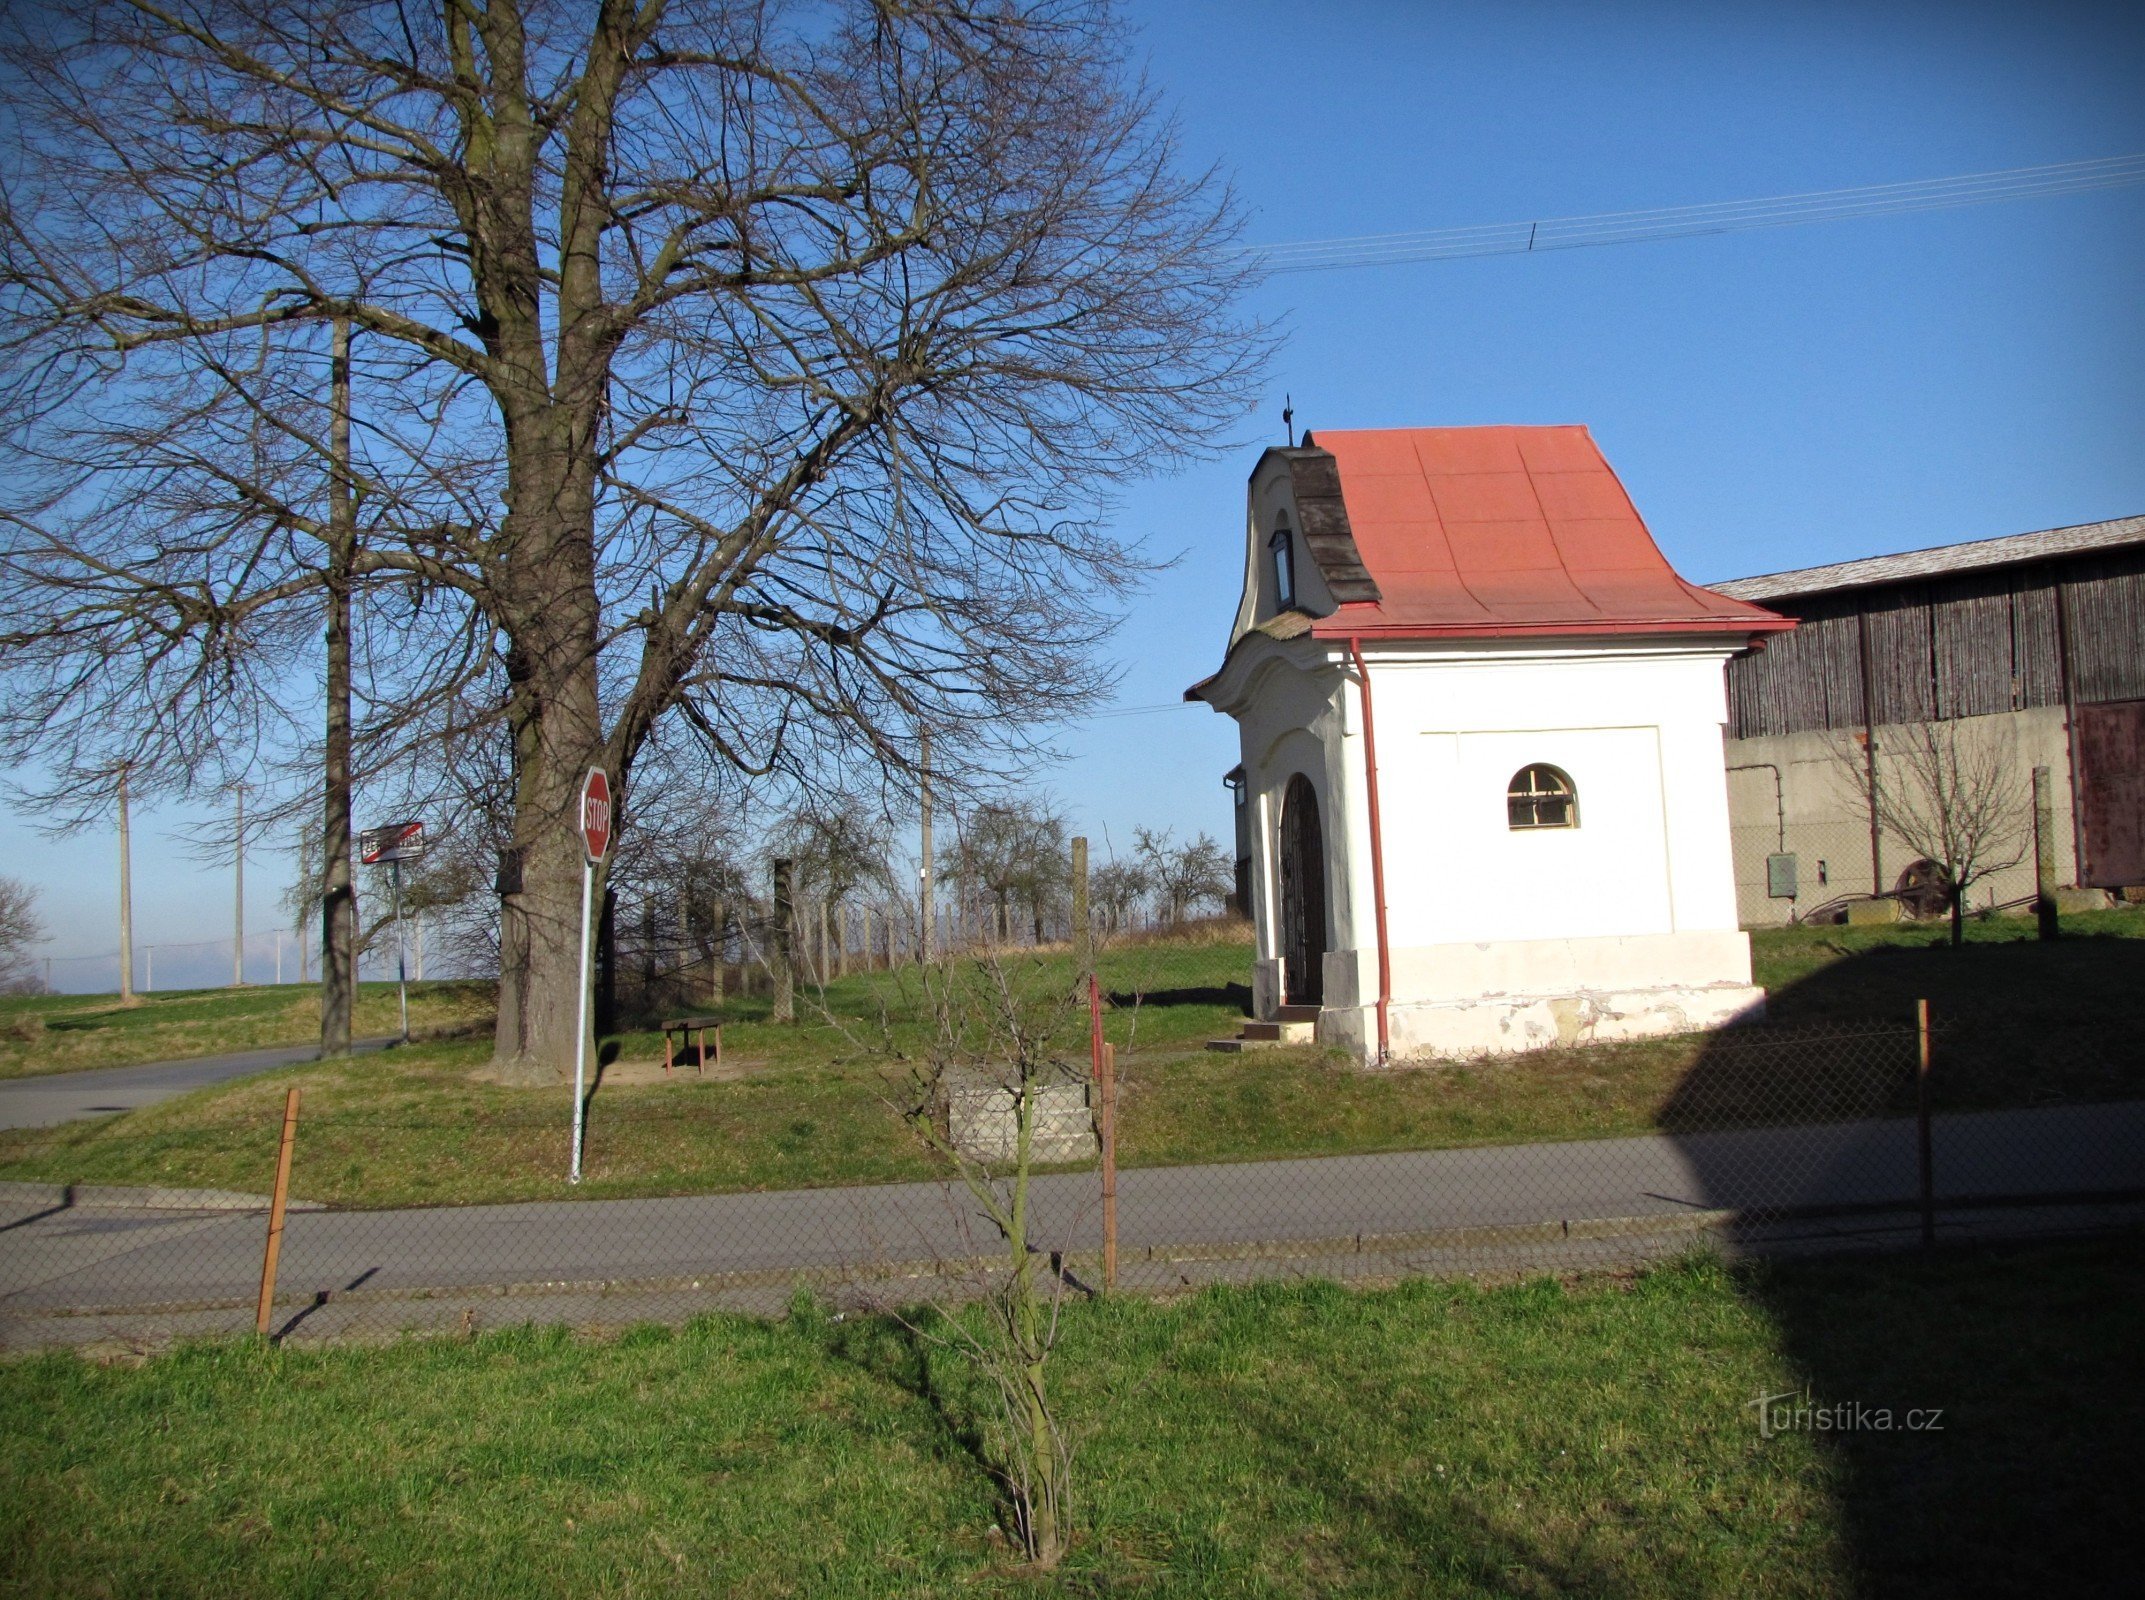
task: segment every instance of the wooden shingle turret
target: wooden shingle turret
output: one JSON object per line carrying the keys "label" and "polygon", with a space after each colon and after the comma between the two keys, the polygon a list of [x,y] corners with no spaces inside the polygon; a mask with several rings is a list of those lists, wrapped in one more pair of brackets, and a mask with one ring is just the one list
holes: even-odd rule
{"label": "wooden shingle turret", "polygon": [[1303,543],[1336,601],[1376,603],[1383,597],[1377,583],[1363,563],[1353,534],[1342,490],[1338,464],[1331,453],[1308,445],[1288,452],[1290,481],[1300,519]]}

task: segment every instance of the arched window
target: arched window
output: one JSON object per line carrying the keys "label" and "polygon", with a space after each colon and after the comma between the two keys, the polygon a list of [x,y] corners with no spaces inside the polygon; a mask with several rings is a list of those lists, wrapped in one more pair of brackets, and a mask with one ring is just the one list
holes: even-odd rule
{"label": "arched window", "polygon": [[1295,605],[1293,563],[1293,540],[1285,515],[1279,519],[1269,542],[1273,562],[1277,599],[1277,609],[1288,609]]}
{"label": "arched window", "polygon": [[1508,822],[1512,829],[1570,828],[1578,826],[1576,794],[1572,781],[1560,768],[1546,764],[1530,764],[1514,775],[1508,787]]}

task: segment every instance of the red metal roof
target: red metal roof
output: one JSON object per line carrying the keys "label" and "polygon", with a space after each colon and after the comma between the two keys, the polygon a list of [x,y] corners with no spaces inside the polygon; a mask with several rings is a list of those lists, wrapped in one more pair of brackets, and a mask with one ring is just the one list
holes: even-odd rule
{"label": "red metal roof", "polygon": [[1786,617],[1686,582],[1670,568],[1616,476],[1584,426],[1491,426],[1318,432],[1304,444],[1331,454],[1336,464],[1352,540],[1381,598],[1343,602],[1311,629],[1320,638],[1353,635],[1472,636],[1770,632],[1794,626]]}

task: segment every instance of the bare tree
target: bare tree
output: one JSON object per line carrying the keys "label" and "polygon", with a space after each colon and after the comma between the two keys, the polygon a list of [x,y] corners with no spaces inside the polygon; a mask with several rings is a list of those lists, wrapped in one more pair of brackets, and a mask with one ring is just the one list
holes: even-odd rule
{"label": "bare tree", "polygon": [[1052,803],[1038,798],[1017,796],[979,803],[960,819],[954,840],[943,850],[938,870],[941,880],[956,884],[965,899],[987,899],[994,908],[999,932],[1009,932],[1012,907],[1017,900],[1028,907],[1034,938],[1041,942],[1045,918],[1069,895],[1069,836],[1067,820]]}
{"label": "bare tree", "polygon": [[36,891],[19,880],[0,876],[0,987],[18,984],[29,975],[32,966],[30,950],[45,938],[44,928],[36,913]]}
{"label": "bare tree", "polygon": [[[285,464],[320,454],[318,422],[286,422],[284,404],[340,319],[397,375],[373,454],[392,463],[395,516],[347,564],[352,577],[407,586],[450,659],[467,650],[512,760],[512,836],[523,878],[506,900],[497,1055],[507,1076],[553,1082],[572,1053],[579,867],[569,818],[582,769],[600,763],[622,781],[670,736],[745,771],[799,771],[837,744],[912,771],[923,725],[942,750],[1026,750],[1026,725],[1085,705],[1101,682],[1093,651],[1142,565],[1097,516],[1098,491],[1197,449],[1248,397],[1266,342],[1230,310],[1253,268],[1231,245],[1236,215],[1212,177],[1179,171],[1170,125],[1127,73],[1124,37],[1107,9],[1081,0],[1019,0],[984,8],[765,0],[452,0],[428,10],[397,0],[92,0],[9,14],[0,253],[0,388],[17,462],[66,464],[67,494],[48,483],[10,515],[36,544],[40,580],[132,567],[111,525],[126,479],[69,442],[86,418],[127,416],[162,393],[178,408],[224,404],[246,444],[172,480],[197,495],[210,483],[277,566],[267,581],[226,545],[214,585],[158,580],[197,636],[314,628],[336,532],[316,485]],[[137,614],[92,648],[154,654]]]}
{"label": "bare tree", "polygon": [[891,828],[886,818],[859,795],[839,790],[818,794],[783,818],[770,841],[769,851],[792,859],[798,893],[834,905],[864,891],[883,896],[893,893]]}
{"label": "bare tree", "polygon": [[1971,886],[2022,861],[2031,843],[2030,793],[2011,737],[2004,731],[1944,719],[1886,729],[1877,749],[1875,788],[1868,786],[1866,763],[1860,749],[1845,749],[1840,756],[1853,790],[1874,807],[1880,826],[1935,870],[1949,917],[1951,944],[1962,944],[1964,907]]}
{"label": "bare tree", "polygon": [[980,1326],[948,1306],[929,1324],[895,1308],[913,1332],[969,1361],[990,1385],[999,1407],[986,1424],[983,1456],[1006,1490],[1026,1553],[1039,1568],[1058,1565],[1071,1528],[1074,1451],[1050,1378],[1067,1278],[1062,1268],[1071,1237],[1048,1237],[1034,1201],[1036,1167],[1066,1161],[1064,1116],[1089,1078],[1076,1046],[1083,1040],[1084,1006],[1069,1002],[1061,970],[990,947],[976,957],[918,969],[935,1024],[935,1039],[914,1065],[910,1126],[942,1162],[996,1242],[961,1288],[983,1310]]}
{"label": "bare tree", "polygon": [[1112,859],[1094,870],[1090,877],[1090,899],[1107,932],[1114,933],[1125,925],[1134,909],[1150,893],[1152,886],[1144,866],[1136,860]]}
{"label": "bare tree", "polygon": [[1154,831],[1144,828],[1135,830],[1135,851],[1144,869],[1145,880],[1157,898],[1167,926],[1179,927],[1191,910],[1204,903],[1225,901],[1234,890],[1233,864],[1218,842],[1204,832],[1179,847],[1174,841],[1173,830]]}

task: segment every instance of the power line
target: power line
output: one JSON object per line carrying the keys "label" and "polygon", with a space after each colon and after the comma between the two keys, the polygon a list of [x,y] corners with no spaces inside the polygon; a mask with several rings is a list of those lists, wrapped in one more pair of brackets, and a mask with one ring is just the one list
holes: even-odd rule
{"label": "power line", "polygon": [[1083,722],[1114,719],[1184,710],[1189,703],[1182,700],[1149,705],[1114,707],[1067,719],[1068,722]]}
{"label": "power line", "polygon": [[1997,171],[1744,200],[1245,247],[1272,273],[1303,272],[1603,246],[1968,206],[2119,187],[2145,182],[2145,152]]}

